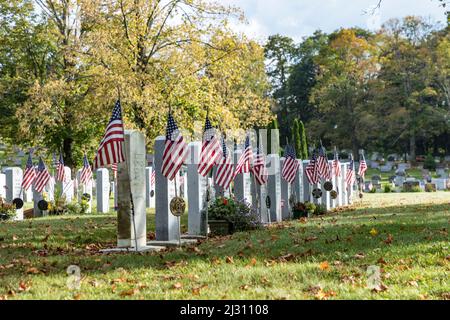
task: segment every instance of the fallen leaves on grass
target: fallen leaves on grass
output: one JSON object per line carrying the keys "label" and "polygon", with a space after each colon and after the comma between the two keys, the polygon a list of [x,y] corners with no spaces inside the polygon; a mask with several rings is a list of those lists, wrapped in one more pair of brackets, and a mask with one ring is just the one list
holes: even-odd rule
{"label": "fallen leaves on grass", "polygon": [[26,270],[26,274],[38,274],[41,272],[35,267],[31,267]]}
{"label": "fallen leaves on grass", "polygon": [[203,286],[193,288],[191,292],[192,292],[192,294],[196,296],[200,295],[202,289],[204,289],[208,287],[208,285],[201,285]]}
{"label": "fallen leaves on grass", "polygon": [[227,256],[225,260],[226,262],[226,263],[230,264],[234,264],[234,260],[233,257],[229,256]]}
{"label": "fallen leaves on grass", "polygon": [[370,231],[370,234],[374,237],[378,235],[378,231],[374,228]]}
{"label": "fallen leaves on grass", "polygon": [[179,282],[175,283],[172,287],[172,289],[176,289],[177,290],[182,289],[183,285],[182,283]]}
{"label": "fallen leaves on grass", "polygon": [[329,270],[330,267],[328,261],[323,261],[325,262],[321,262],[319,266],[320,270],[324,271]]}
{"label": "fallen leaves on grass", "polygon": [[122,291],[119,295],[122,297],[129,297],[134,295],[140,292],[139,291],[137,288],[133,288],[131,289]]}
{"label": "fallen leaves on grass", "polygon": [[372,292],[378,293],[387,291],[388,289],[388,288],[385,284],[381,283],[381,284],[376,287],[377,288],[372,289]]}
{"label": "fallen leaves on grass", "polygon": [[384,239],[384,243],[388,245],[392,244],[394,239],[392,235],[390,233],[385,241]]}

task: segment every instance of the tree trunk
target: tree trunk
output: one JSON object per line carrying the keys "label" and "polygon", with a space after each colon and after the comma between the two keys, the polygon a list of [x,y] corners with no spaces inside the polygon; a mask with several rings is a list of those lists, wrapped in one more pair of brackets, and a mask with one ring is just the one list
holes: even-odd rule
{"label": "tree trunk", "polygon": [[63,154],[65,166],[72,168],[74,168],[75,165],[73,157],[73,139],[71,138],[65,138],[63,141]]}

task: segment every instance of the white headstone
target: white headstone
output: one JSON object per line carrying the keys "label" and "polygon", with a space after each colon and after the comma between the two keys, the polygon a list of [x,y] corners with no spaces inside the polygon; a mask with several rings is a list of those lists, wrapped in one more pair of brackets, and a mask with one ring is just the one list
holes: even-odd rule
{"label": "white headstone", "polygon": [[268,195],[270,198],[271,207],[270,208],[270,212],[271,222],[282,222],[281,203],[281,174],[280,159],[279,155],[275,154],[270,154],[267,158],[268,167],[267,167],[269,175],[268,184]]}
{"label": "white headstone", "polygon": [[[92,213],[93,184],[93,180],[91,179],[87,184],[83,184],[80,182],[79,186],[78,199],[79,204],[83,201],[84,195],[89,195],[89,201],[87,201],[88,204],[87,213]],[[77,181],[81,181],[80,177],[81,175],[82,170],[80,168],[77,173]]]}
{"label": "white headstone", "polygon": [[146,207],[149,208],[155,208],[155,191],[154,182],[152,185],[151,180],[153,169],[153,167],[147,167],[145,172],[146,172],[145,180],[146,182]]}
{"label": "white headstone", "polygon": [[66,202],[69,203],[73,201],[74,194],[74,190],[73,181],[71,175],[71,170],[69,167],[65,167],[64,169],[65,173],[64,181],[62,185],[63,189],[62,192],[66,198]]}
{"label": "white headstone", "polygon": [[110,213],[110,204],[109,206],[110,191],[109,170],[105,168],[97,169],[96,178],[97,203],[97,213]]}
{"label": "white headstone", "polygon": [[[7,168],[4,170],[6,183],[6,201],[11,202],[17,198],[23,198],[21,193],[22,189],[21,188],[23,176],[23,172],[21,168],[15,167]],[[16,215],[15,220],[23,220],[23,208],[16,211]]]}
{"label": "white headstone", "polygon": [[6,175],[2,173],[0,173],[0,197],[4,199],[6,199]]}

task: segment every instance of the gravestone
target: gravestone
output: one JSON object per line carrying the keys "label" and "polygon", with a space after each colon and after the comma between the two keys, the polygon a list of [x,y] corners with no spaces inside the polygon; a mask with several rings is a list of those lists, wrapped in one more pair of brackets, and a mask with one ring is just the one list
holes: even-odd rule
{"label": "gravestone", "polygon": [[[234,182],[234,192],[235,196],[238,201],[244,201],[250,204],[254,203],[253,202],[252,195],[252,180],[249,173],[242,173],[235,176]],[[239,160],[242,154],[242,150],[238,150],[234,152],[235,170]]]}
{"label": "gravestone", "polygon": [[24,202],[32,202],[33,200],[33,192],[31,187],[27,190],[23,190],[23,198]]}
{"label": "gravestone", "polygon": [[371,161],[370,164],[370,168],[373,169],[379,169],[380,167],[380,166],[379,162],[375,161]]}
{"label": "gravestone", "polygon": [[[352,184],[348,189],[348,203],[349,205],[353,204],[355,191],[354,186],[355,188],[355,184]],[[357,167],[354,162],[353,170],[356,174],[356,169]],[[347,166],[350,167],[350,164]]]}
{"label": "gravestone", "polygon": [[343,178],[341,180],[341,190],[340,194],[342,199],[342,206],[348,206],[349,204],[349,188],[346,181],[347,171],[349,164],[343,163],[341,165],[341,174]]}
{"label": "gravestone", "polygon": [[[92,179],[86,184],[79,183],[79,188],[82,192],[78,192],[78,202],[81,203],[81,201],[85,201],[87,200],[83,200],[84,196],[85,195],[89,195],[89,200],[87,201],[88,207],[86,211],[88,213],[92,213],[93,190],[93,189],[93,181]],[[80,181],[82,180],[80,179],[82,170],[80,168],[77,173],[77,180]]]}
{"label": "gravestone", "polygon": [[268,210],[266,204],[266,199],[268,195],[267,190],[267,184],[260,186],[258,183],[256,187],[260,201],[258,205],[258,211],[261,223],[269,223],[269,221]]}
{"label": "gravestone", "polygon": [[432,179],[432,181],[431,183],[436,185],[437,190],[440,191],[447,190],[447,179]]}
{"label": "gravestone", "polygon": [[320,187],[323,193],[321,200],[321,204],[327,211],[331,210],[331,201],[330,192],[326,191],[324,186],[327,181],[323,179],[321,183]]}
{"label": "gravestone", "polygon": [[448,178],[448,174],[444,168],[438,168],[436,171],[437,175],[441,178]]}
{"label": "gravestone", "polygon": [[307,177],[305,170],[309,163],[309,161],[303,161],[303,168],[302,173],[303,179],[302,177],[303,188],[304,202],[312,202],[312,194],[311,196],[312,189]]}
{"label": "gravestone", "polygon": [[1,173],[0,174],[0,198],[5,199],[6,199],[6,178],[5,174]]}
{"label": "gravestone", "polygon": [[[6,201],[10,203],[16,198],[23,198],[21,192],[22,191],[21,184],[22,186],[23,173],[22,169],[17,167],[10,168],[6,168],[4,171],[5,175],[6,193]],[[16,210],[16,215],[15,220],[23,220],[23,208]]]}
{"label": "gravestone", "polygon": [[[290,205],[289,201],[291,193],[291,186],[285,179],[281,178],[281,192],[282,216],[282,220],[288,220],[291,218],[291,214]],[[281,158],[280,161],[280,169],[282,170],[283,167],[286,160],[285,158]]]}
{"label": "gravestone", "polygon": [[397,188],[398,187],[402,187],[406,180],[406,177],[401,175],[397,175],[395,178],[394,182]]}
{"label": "gravestone", "polygon": [[64,167],[65,175],[64,181],[62,185],[63,189],[63,194],[64,194],[66,198],[66,202],[69,203],[73,201],[74,195],[74,188],[73,181],[71,175],[71,169],[68,167]]}
{"label": "gravestone", "polygon": [[202,216],[202,211],[205,207],[206,203],[206,191],[208,182],[207,177],[201,176],[198,172],[198,166],[202,144],[199,142],[193,142],[189,144],[190,155],[187,167],[187,182],[189,186],[188,191],[188,234],[192,236],[199,236],[206,235],[206,220],[204,216]]}
{"label": "gravestone", "polygon": [[33,195],[33,199],[34,203],[33,212],[34,217],[41,217],[43,216],[43,212],[38,208],[38,205],[39,201],[43,200],[43,196],[42,193],[37,192],[35,188],[34,183],[32,187]]}
{"label": "gravestone", "polygon": [[154,149],[155,147],[155,163],[154,161],[156,175],[155,180],[156,187],[155,194],[155,205],[156,211],[155,215],[156,233],[156,241],[171,241],[178,242],[178,223],[177,219],[170,211],[170,202],[175,196],[175,186],[174,181],[169,181],[162,173],[162,164],[166,138],[165,136],[160,136],[155,141]]}
{"label": "gravestone", "polygon": [[268,182],[268,195],[270,199],[271,204],[270,211],[271,222],[282,222],[281,207],[281,182],[280,159],[279,155],[275,154],[269,154],[267,158],[268,167],[267,167],[269,175]]}
{"label": "gravestone", "polygon": [[50,203],[51,202],[55,200],[55,192],[56,182],[54,177],[52,176],[51,176],[45,188],[45,192],[47,193],[47,199]]}
{"label": "gravestone", "polygon": [[299,165],[298,171],[297,171],[295,180],[292,187],[292,192],[295,198],[296,203],[297,202],[304,202],[305,200],[304,192],[303,179],[303,163],[300,159],[299,161],[298,159]]}
{"label": "gravestone", "polygon": [[146,191],[146,208],[155,208],[155,191],[154,184],[151,183],[151,178],[153,170],[153,167],[147,167],[145,170]]}
{"label": "gravestone", "polygon": [[[147,250],[146,218],[145,191],[146,145],[145,136],[138,131],[125,131],[124,155],[128,162],[119,163],[117,175],[118,185],[118,248],[133,248],[138,250]],[[132,205],[134,209],[134,218],[133,215]]]}
{"label": "gravestone", "polygon": [[337,198],[335,201],[335,207],[339,207],[343,206],[343,199],[342,195],[343,191],[342,186],[342,181],[344,180],[342,170],[342,164],[341,166],[341,175],[336,178],[336,182],[334,185],[334,189],[337,193]]}
{"label": "gravestone", "polygon": [[406,181],[403,185],[403,191],[406,192],[412,192],[415,187],[420,187],[420,182],[418,181]]}
{"label": "gravestone", "polygon": [[110,198],[110,187],[109,174],[109,170],[105,168],[97,169],[96,176],[96,182],[97,204],[97,213],[110,213],[110,206],[109,202]]}

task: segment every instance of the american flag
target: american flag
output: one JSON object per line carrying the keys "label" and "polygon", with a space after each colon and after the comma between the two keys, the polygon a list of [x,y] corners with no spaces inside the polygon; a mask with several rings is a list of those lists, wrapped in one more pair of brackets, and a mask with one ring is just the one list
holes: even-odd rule
{"label": "american flag", "polygon": [[57,161],[57,166],[56,181],[64,182],[65,174],[64,163],[62,154],[60,154],[60,157],[58,163]]}
{"label": "american flag", "polygon": [[323,147],[319,147],[319,155],[317,159],[317,165],[319,177],[324,179],[326,180],[330,180],[331,178],[331,171],[325,151]]}
{"label": "american flag", "polygon": [[154,170],[152,170],[150,181],[150,185],[152,186],[156,185],[155,184],[156,171]]}
{"label": "american flag", "polygon": [[334,176],[339,177],[341,176],[341,165],[337,151],[335,151],[333,165],[333,170]]}
{"label": "american flag", "polygon": [[299,163],[297,159],[296,160],[296,155],[294,147],[287,145],[285,151],[285,160],[284,165],[282,171],[282,178],[291,184],[295,181],[297,172],[299,167]]}
{"label": "american flag", "polygon": [[165,147],[163,155],[162,174],[171,181],[175,178],[178,172],[185,161],[188,155],[188,147],[173,118],[172,114],[169,113],[167,127],[166,132],[166,136]]}
{"label": "american flag", "polygon": [[31,186],[35,180],[36,176],[36,172],[33,165],[32,160],[31,152],[30,151],[28,158],[22,182],[22,189],[26,191],[28,191]]}
{"label": "american flag", "polygon": [[124,130],[123,125],[121,107],[120,102],[118,99],[113,110],[112,116],[108,125],[104,136],[101,142],[94,160],[94,170],[100,168],[104,167],[111,164],[120,163],[125,161],[123,150],[124,136]]}
{"label": "american flag", "polygon": [[346,181],[347,185],[350,186],[354,184],[356,178],[355,173],[354,167],[354,163],[353,156],[351,159],[350,166],[347,172]]}
{"label": "american flag", "polygon": [[259,185],[265,185],[268,181],[268,171],[266,165],[266,158],[264,154],[259,151],[259,149],[258,148],[256,156],[254,160],[252,171],[256,180]]}
{"label": "american flag", "polygon": [[48,183],[51,177],[42,159],[43,158],[39,158],[39,162],[37,172],[38,170],[35,182],[35,189],[39,194],[43,191],[45,187]]}
{"label": "american flag", "polygon": [[221,158],[221,146],[219,141],[216,137],[216,131],[212,126],[208,117],[206,119],[201,155],[200,156],[200,162],[198,168],[198,173],[204,177],[206,177],[213,167]]}
{"label": "american flag", "polygon": [[363,179],[365,176],[365,174],[368,168],[365,158],[364,154],[361,155],[362,159],[361,157],[358,173],[360,177],[361,176]]}
{"label": "american flag", "polygon": [[222,158],[217,167],[217,170],[215,178],[215,183],[224,189],[228,189],[233,179],[234,175],[234,165],[229,151],[227,147],[224,139],[222,139]]}
{"label": "american flag", "polygon": [[305,169],[305,173],[307,177],[310,184],[317,184],[319,181],[319,177],[317,165],[317,155],[316,150],[314,150],[312,156],[311,160],[308,165]]}
{"label": "american flag", "polygon": [[93,174],[92,173],[91,167],[88,160],[86,153],[84,156],[83,163],[83,167],[80,176],[80,183],[84,185],[87,185],[92,179]]}
{"label": "american flag", "polygon": [[237,164],[235,174],[236,175],[244,173],[249,173],[251,170],[251,165],[253,161],[253,154],[252,147],[250,143],[250,137],[247,135],[245,142],[244,151],[241,156]]}

